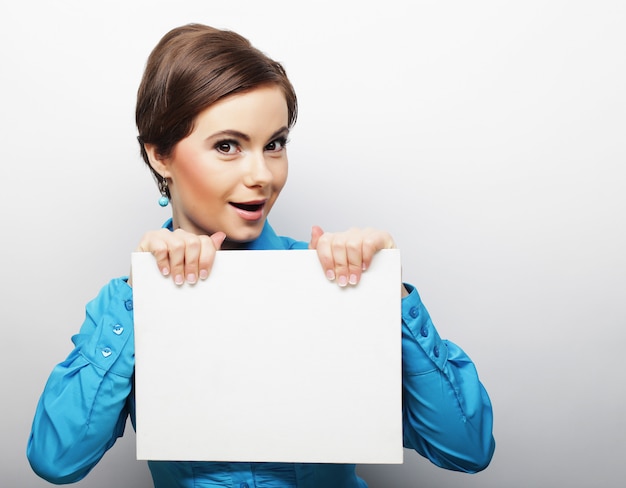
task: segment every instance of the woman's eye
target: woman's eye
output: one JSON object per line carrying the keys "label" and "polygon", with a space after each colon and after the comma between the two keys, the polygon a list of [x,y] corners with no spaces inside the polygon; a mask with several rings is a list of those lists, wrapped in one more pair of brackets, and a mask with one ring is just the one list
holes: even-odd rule
{"label": "woman's eye", "polygon": [[218,152],[229,155],[234,154],[237,152],[237,147],[238,149],[237,143],[234,141],[219,141],[215,146],[215,148]]}
{"label": "woman's eye", "polygon": [[285,148],[287,142],[286,138],[280,138],[271,142],[267,145],[265,149],[268,151],[273,152],[278,152]]}

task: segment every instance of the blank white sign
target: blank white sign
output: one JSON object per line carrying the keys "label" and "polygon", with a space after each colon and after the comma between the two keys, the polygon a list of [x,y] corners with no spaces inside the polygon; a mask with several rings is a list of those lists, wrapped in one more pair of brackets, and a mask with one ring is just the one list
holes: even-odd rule
{"label": "blank white sign", "polygon": [[379,251],[358,286],[341,288],[326,279],[314,250],[284,251],[218,251],[210,278],[195,285],[176,286],[172,279],[161,276],[151,253],[132,253],[136,362],[136,439],[138,459],[208,461],[370,463],[402,463],[400,251],[394,250]]}

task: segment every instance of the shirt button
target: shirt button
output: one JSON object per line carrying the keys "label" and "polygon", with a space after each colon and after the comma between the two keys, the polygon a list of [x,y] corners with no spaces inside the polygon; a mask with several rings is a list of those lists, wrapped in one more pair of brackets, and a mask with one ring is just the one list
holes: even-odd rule
{"label": "shirt button", "polygon": [[125,304],[125,308],[129,311],[133,310],[133,301],[131,300],[126,300],[124,306]]}
{"label": "shirt button", "polygon": [[109,357],[112,353],[112,351],[109,347],[105,347],[107,348],[102,349],[101,353],[105,358]]}
{"label": "shirt button", "polygon": [[439,350],[438,346],[435,346],[433,352],[435,357],[438,358],[439,356]]}
{"label": "shirt button", "polygon": [[412,318],[416,318],[419,316],[419,312],[418,308],[414,307],[411,307],[409,313]]}
{"label": "shirt button", "polygon": [[423,337],[427,337],[429,332],[426,326],[423,326],[420,331],[420,332]]}
{"label": "shirt button", "polygon": [[249,484],[247,482],[243,482],[239,484],[240,488],[249,488]]}
{"label": "shirt button", "polygon": [[122,326],[118,324],[119,325],[114,326],[113,331],[116,335],[121,335],[124,329]]}

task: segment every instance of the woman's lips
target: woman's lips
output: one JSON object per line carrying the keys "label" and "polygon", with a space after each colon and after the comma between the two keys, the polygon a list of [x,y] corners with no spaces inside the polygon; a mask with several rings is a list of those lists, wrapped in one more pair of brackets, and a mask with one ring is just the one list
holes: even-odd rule
{"label": "woman's lips", "polygon": [[234,202],[230,202],[230,204],[235,210],[238,215],[243,219],[249,221],[256,221],[260,220],[263,216],[263,212],[265,205],[266,201],[265,200],[261,201],[247,202],[242,203]]}

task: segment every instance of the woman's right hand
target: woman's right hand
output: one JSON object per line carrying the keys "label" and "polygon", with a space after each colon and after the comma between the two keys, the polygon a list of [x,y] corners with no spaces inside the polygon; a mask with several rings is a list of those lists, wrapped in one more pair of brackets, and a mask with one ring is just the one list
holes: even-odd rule
{"label": "woman's right hand", "polygon": [[[186,281],[192,285],[200,279],[205,279],[209,276],[214,260],[216,251],[219,250],[226,237],[225,233],[217,232],[211,236],[203,235],[198,235],[179,229],[172,231],[165,229],[145,233],[136,250],[138,252],[149,252],[154,255],[159,269],[164,276],[171,276],[177,285],[181,285]],[[132,287],[132,273],[127,283]]]}

